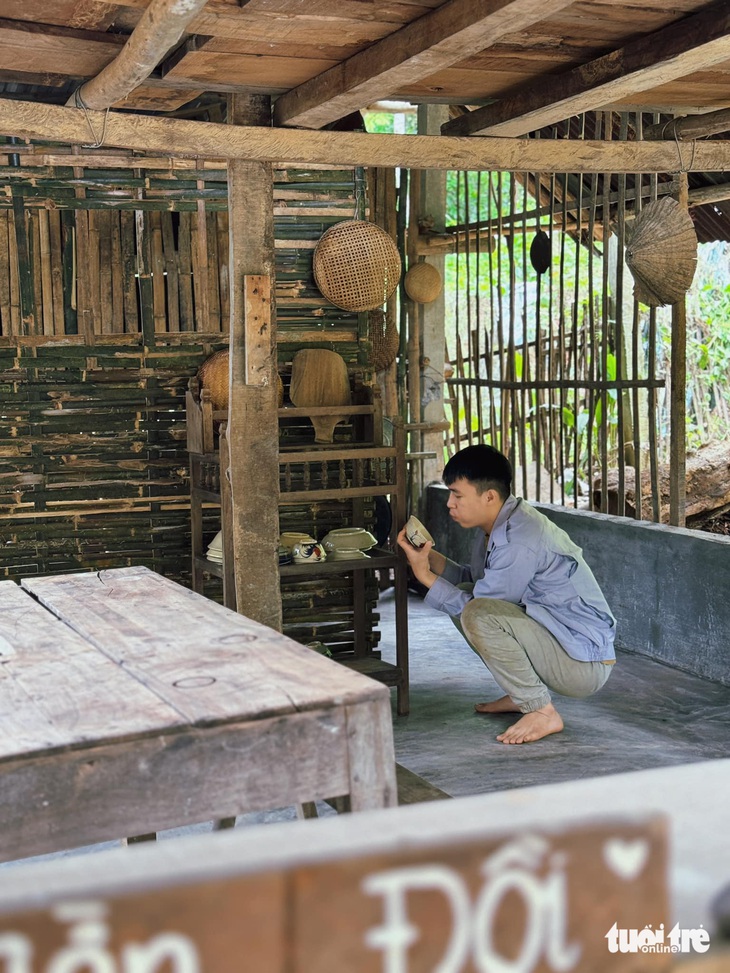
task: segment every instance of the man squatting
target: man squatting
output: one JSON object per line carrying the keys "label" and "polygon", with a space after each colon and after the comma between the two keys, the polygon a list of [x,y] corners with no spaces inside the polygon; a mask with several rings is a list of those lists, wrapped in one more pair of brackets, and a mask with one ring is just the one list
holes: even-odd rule
{"label": "man squatting", "polygon": [[615,619],[579,547],[543,514],[511,493],[512,469],[509,460],[493,446],[471,445],[456,453],[445,466],[442,479],[449,489],[448,507],[451,518],[463,528],[479,528],[470,565],[458,565],[435,550],[430,541],[418,550],[408,542],[403,528],[397,541],[404,550],[415,578],[427,588],[425,603],[450,615],[474,651],[480,656],[505,695],[495,701],[475,704],[476,712],[486,714],[520,712],[521,718],[495,739],[508,745],[532,742],[562,730],[564,723],[551,700],[550,689],[565,696],[587,697],[605,685],[614,664]]}

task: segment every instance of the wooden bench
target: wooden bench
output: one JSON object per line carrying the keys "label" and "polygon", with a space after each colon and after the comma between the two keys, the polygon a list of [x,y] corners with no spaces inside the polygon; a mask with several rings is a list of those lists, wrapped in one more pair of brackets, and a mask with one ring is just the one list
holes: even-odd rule
{"label": "wooden bench", "polygon": [[353,810],[395,806],[397,799],[389,689],[142,567],[89,573],[29,579],[20,587],[7,580],[0,585],[0,861],[261,810],[346,795]]}

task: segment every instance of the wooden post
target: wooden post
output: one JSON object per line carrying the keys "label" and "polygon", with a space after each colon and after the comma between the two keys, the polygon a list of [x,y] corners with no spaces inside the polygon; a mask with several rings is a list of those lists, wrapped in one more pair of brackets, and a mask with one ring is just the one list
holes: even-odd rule
{"label": "wooden post", "polygon": [[[277,555],[279,527],[278,403],[274,280],[273,177],[271,164],[230,160],[228,170],[230,248],[230,287],[231,303],[229,420],[227,425],[230,456],[228,475],[232,509],[232,537],[237,612],[280,631],[283,624]],[[270,99],[266,96],[230,96],[229,124],[270,125]]]}
{"label": "wooden post", "polygon": [[[443,379],[445,339],[445,305],[443,286],[435,301],[422,305],[421,322],[421,348],[423,367],[422,393],[437,384],[440,388],[439,397],[430,398],[426,393],[421,416],[423,421],[436,426],[444,421],[444,402],[445,388]],[[446,199],[446,172],[426,169],[422,175],[421,209],[420,216],[433,219],[433,230],[438,233],[444,232]],[[444,432],[440,429],[424,431],[421,447],[425,453],[436,452],[435,458],[425,457],[422,464],[423,492],[430,481],[440,479],[444,463],[443,456]],[[438,135],[441,127],[449,118],[449,106],[433,106],[424,105],[418,107],[418,132],[423,135]],[[428,262],[436,267],[444,281],[445,269],[445,256],[428,257]]]}
{"label": "wooden post", "polygon": [[[670,499],[669,524],[677,526],[685,526],[686,472],[686,298],[684,297],[672,306],[670,432]],[[688,201],[688,178],[686,172],[678,174],[678,202],[686,209]]]}

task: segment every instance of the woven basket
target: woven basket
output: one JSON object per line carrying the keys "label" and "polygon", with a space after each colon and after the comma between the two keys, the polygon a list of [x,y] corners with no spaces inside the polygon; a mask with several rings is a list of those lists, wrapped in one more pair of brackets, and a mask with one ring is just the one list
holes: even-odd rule
{"label": "woven basket", "polygon": [[697,238],[692,219],[688,212],[673,199],[665,197],[645,205],[636,219],[631,237],[626,249],[626,262],[635,281],[634,293],[637,301],[652,307],[673,304],[683,299],[693,280],[697,261]]}
{"label": "woven basket", "polygon": [[[229,351],[224,349],[215,353],[203,362],[198,371],[198,378],[201,388],[210,391],[211,403],[214,411],[224,411],[228,408],[229,400]],[[277,374],[278,394],[278,404],[280,408],[283,404],[283,385],[281,377]]]}
{"label": "woven basket", "polygon": [[366,311],[381,307],[397,287],[401,274],[401,260],[395,243],[387,233],[375,224],[359,220],[351,220],[337,224],[326,231],[319,241],[314,252],[313,267],[315,280],[322,294],[334,305],[348,311]]}
{"label": "woven basket", "polygon": [[404,287],[409,299],[419,303],[429,303],[435,300],[441,292],[442,286],[442,280],[441,275],[437,268],[425,262],[419,262],[410,267],[404,278]]}
{"label": "woven basket", "polygon": [[375,309],[368,314],[368,338],[371,344],[371,352],[368,364],[376,372],[381,371],[389,366],[395,360],[399,347],[399,336],[394,315],[388,315],[381,309]]}

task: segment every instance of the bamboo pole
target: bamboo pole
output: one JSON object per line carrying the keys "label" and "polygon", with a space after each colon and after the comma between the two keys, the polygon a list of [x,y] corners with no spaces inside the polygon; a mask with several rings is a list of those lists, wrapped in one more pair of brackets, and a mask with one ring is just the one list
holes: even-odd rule
{"label": "bamboo pole", "polygon": [[[686,298],[683,298],[672,306],[671,366],[670,441],[670,498],[669,521],[670,525],[685,526],[686,474]],[[683,172],[679,174],[678,203],[686,208],[687,204],[688,182],[687,173]]]}

